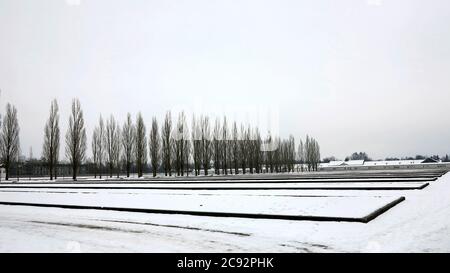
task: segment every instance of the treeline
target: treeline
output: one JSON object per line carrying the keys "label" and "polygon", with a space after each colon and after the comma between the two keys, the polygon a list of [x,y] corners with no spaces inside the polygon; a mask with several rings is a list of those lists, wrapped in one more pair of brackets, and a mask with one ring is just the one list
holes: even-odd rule
{"label": "treeline", "polygon": [[[438,155],[426,156],[428,155],[417,155],[414,157],[410,156],[400,157],[387,157],[383,160],[388,161],[413,160],[424,160],[428,158],[438,161],[446,162],[450,162],[450,157],[446,154],[445,156],[441,157]],[[351,155],[346,157],[344,161],[355,160],[373,161],[373,159],[365,152],[355,152]],[[327,157],[323,158],[322,162],[324,163],[328,163],[332,161],[338,161],[340,160],[333,156],[329,156],[331,157]]]}
{"label": "treeline", "polygon": [[[211,171],[217,175],[290,172],[299,171],[317,171],[320,160],[320,148],[317,141],[308,135],[297,147],[293,136],[286,139],[270,136],[261,136],[258,128],[233,122],[229,124],[226,117],[212,121],[208,116],[192,117],[192,123],[188,124],[186,114],[181,111],[173,123],[171,112],[167,112],[161,125],[154,116],[148,130],[142,116],[139,112],[134,123],[130,113],[122,125],[117,122],[113,115],[104,120],[101,115],[91,137],[92,163],[94,167],[94,176],[101,178],[105,175],[112,177],[125,171],[127,178],[134,169],[141,178],[149,163],[153,177],[161,170],[165,176],[209,175]],[[67,131],[65,135],[65,155],[71,167],[72,176],[75,181],[82,165],[88,161],[87,151],[88,141],[83,113],[79,100],[73,99]],[[56,169],[59,163],[60,144],[59,111],[58,104],[55,99],[51,104],[49,117],[45,125],[42,160],[48,168],[50,179],[55,179],[57,174]],[[8,103],[6,116],[4,116],[1,137],[1,151],[2,161],[6,171],[6,179],[8,179],[11,162],[20,155],[19,136],[19,129],[16,109]]]}
{"label": "treeline", "polygon": [[390,161],[407,160],[424,160],[428,158],[432,159],[437,161],[442,160],[442,162],[450,162],[448,154],[441,158],[440,157],[439,155],[434,155],[430,156],[426,155],[416,155],[415,157],[407,156],[399,158],[395,157],[389,157],[385,158],[386,161]]}
{"label": "treeline", "polygon": [[[345,157],[344,161],[355,160],[359,160],[370,161],[372,160],[368,155],[366,152],[354,152],[349,156]],[[340,161],[340,159],[338,159],[334,156],[329,156],[331,157],[327,157],[323,158],[322,162],[324,163],[328,163],[332,161]]]}

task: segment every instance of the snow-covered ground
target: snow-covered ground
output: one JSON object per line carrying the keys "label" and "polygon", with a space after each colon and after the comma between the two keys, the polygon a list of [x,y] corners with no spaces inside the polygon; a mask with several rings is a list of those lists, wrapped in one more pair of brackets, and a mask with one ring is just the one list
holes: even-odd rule
{"label": "snow-covered ground", "polygon": [[[0,200],[21,200],[41,202],[51,200],[61,202],[77,201],[88,202],[112,202],[120,206],[133,204],[127,201],[132,196],[136,203],[176,205],[181,200],[189,200],[185,207],[194,206],[200,202],[213,206],[246,210],[268,208],[272,206],[295,213],[310,208],[311,212],[328,211],[340,214],[365,213],[373,208],[369,205],[376,200],[385,202],[399,196],[405,196],[406,200],[368,223],[299,221],[268,219],[256,219],[121,212],[101,210],[87,210],[0,205],[0,252],[24,251],[31,252],[79,251],[84,252],[307,252],[373,252],[423,252],[450,252],[450,175],[446,174],[422,190],[357,191],[339,190],[325,190],[229,191],[196,191],[146,190],[105,190],[100,194],[88,189],[50,189],[53,193],[45,192],[41,189],[2,189]],[[334,200],[330,204],[323,200]],[[355,202],[341,200],[360,200]]]}
{"label": "snow-covered ground", "polygon": [[187,183],[158,183],[154,182],[150,183],[101,183],[53,184],[44,183],[40,184],[27,184],[5,185],[0,185],[0,191],[6,189],[14,188],[33,189],[39,188],[44,189],[52,188],[81,189],[85,188],[106,189],[116,188],[139,189],[225,189],[310,189],[391,189],[419,189],[428,185],[428,182],[357,182],[323,182],[322,180],[318,182],[290,183],[276,182],[278,183],[259,183],[255,182],[245,183],[205,183],[207,182],[195,183],[191,182]]}
{"label": "snow-covered ground", "polygon": [[[165,176],[160,173],[157,177],[145,176],[138,179],[136,174],[132,174],[129,178],[121,177],[118,179],[115,175],[111,178],[104,175],[102,179],[92,176],[84,176],[78,177],[78,183],[93,182],[103,182],[120,181],[133,182],[170,181],[181,181],[198,182],[216,180],[236,181],[267,180],[273,179],[280,180],[313,180],[317,179],[322,180],[326,179],[335,180],[341,180],[375,179],[392,179],[396,180],[400,179],[411,181],[411,178],[416,179],[423,179],[427,180],[442,175],[446,171],[438,169],[434,170],[424,169],[399,169],[395,170],[359,170],[343,171],[311,172],[274,173],[256,174],[221,175],[195,176]],[[0,185],[10,183],[31,183],[35,182],[42,183],[54,183],[56,180],[50,180],[46,177],[22,177],[18,180],[17,178],[13,178],[9,181],[0,180]],[[73,183],[72,177],[58,177],[57,182],[64,183]]]}
{"label": "snow-covered ground", "polygon": [[196,184],[229,183],[311,183],[353,183],[362,182],[366,183],[373,182],[427,182],[436,180],[436,177],[382,177],[374,178],[370,177],[354,178],[344,178],[340,177],[332,178],[325,178],[303,179],[295,177],[276,179],[272,178],[256,179],[252,179],[232,178],[230,177],[219,179],[215,176],[214,179],[206,179],[203,177],[198,179],[192,178],[188,179],[176,178],[166,178],[155,180],[150,180],[120,179],[90,179],[74,181],[72,180],[21,180],[19,181],[11,180],[7,182],[4,181],[0,183],[0,186],[15,185],[15,186],[38,185],[57,185],[72,184],[76,185],[105,184],[141,184],[145,185],[154,184]]}
{"label": "snow-covered ground", "polygon": [[93,191],[84,191],[77,192],[44,192],[20,191],[0,192],[0,198],[1,202],[66,205],[103,207],[114,208],[146,209],[185,212],[201,212],[231,214],[253,214],[295,216],[331,217],[344,218],[363,218],[378,209],[392,202],[400,197],[376,196],[351,196],[341,197],[335,196],[313,197],[274,196],[244,195],[201,195],[185,193],[168,195],[155,192],[142,193],[137,195],[124,190],[119,194],[114,192],[101,190]]}

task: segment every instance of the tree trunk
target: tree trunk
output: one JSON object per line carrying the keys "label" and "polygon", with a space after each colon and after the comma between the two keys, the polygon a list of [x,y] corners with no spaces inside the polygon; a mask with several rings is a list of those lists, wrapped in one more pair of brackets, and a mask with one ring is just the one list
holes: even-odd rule
{"label": "tree trunk", "polygon": [[73,171],[72,169],[73,173],[73,180],[76,181],[77,179],[77,173],[76,172],[77,168],[77,164],[75,162],[73,165]]}

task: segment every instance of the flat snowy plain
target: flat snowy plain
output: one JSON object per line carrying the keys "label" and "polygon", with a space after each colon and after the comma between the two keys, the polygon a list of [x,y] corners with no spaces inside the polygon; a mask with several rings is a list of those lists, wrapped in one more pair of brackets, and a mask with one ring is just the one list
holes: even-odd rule
{"label": "flat snowy plain", "polygon": [[[0,252],[7,252],[450,252],[450,173],[436,179],[417,179],[421,174],[412,174],[410,179],[384,179],[378,182],[369,182],[372,175],[344,182],[342,178],[324,178],[313,182],[295,181],[286,182],[286,175],[276,181],[252,182],[235,181],[232,187],[246,187],[246,189],[143,189],[139,187],[165,185],[167,184],[154,182],[93,182],[49,184],[45,181],[33,180],[33,184],[1,182],[0,187],[0,202],[86,205],[176,210],[228,212],[345,217],[361,217],[400,197],[406,197],[404,201],[367,223],[265,219],[253,219],[242,217],[218,217],[86,209],[68,209],[48,207],[0,205]],[[221,187],[225,185],[206,180],[201,183],[202,187]],[[430,183],[426,188],[405,190],[401,186],[420,185]],[[170,187],[182,187],[201,184],[190,182],[171,185],[167,182]],[[260,186],[268,188],[264,190],[251,188]],[[294,186],[306,189],[289,189]],[[326,186],[330,189],[313,189]],[[284,189],[269,189],[277,186]]]}

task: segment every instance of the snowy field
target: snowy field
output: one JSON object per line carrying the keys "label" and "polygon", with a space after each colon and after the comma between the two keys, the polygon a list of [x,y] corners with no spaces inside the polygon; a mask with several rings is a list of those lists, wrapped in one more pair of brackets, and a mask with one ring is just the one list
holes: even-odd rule
{"label": "snowy field", "polygon": [[327,189],[349,189],[361,190],[365,189],[369,190],[398,189],[422,189],[430,184],[426,182],[384,182],[386,181],[378,182],[327,182],[322,181],[318,182],[294,182],[284,183],[280,182],[274,183],[258,183],[254,182],[248,183],[208,183],[204,182],[198,183],[163,183],[101,183],[53,184],[38,184],[0,185],[0,191],[7,189],[53,189],[57,188],[68,189],[153,189],[163,189],[184,190],[188,189],[197,190],[239,190],[250,189],[248,190],[263,189],[271,190],[280,189],[295,189],[312,190],[316,189],[320,190]]}
{"label": "snowy field", "polygon": [[[416,180],[423,177],[426,172],[396,173],[385,172],[371,175],[362,173],[356,181],[350,177],[353,173],[333,174],[334,178],[324,176],[308,182],[298,181],[298,175],[294,177],[280,176],[278,180],[271,176],[263,181],[247,181],[242,178],[231,183],[218,183],[215,178],[196,183],[179,179],[181,183],[135,181],[111,182],[86,180],[75,183],[70,183],[38,181],[0,184],[0,203],[24,203],[29,205],[0,205],[0,251],[5,252],[265,252],[381,252],[389,251],[414,252],[450,252],[450,175],[431,174],[426,180]],[[404,201],[388,208],[368,223],[346,222],[345,219],[366,217],[400,198],[405,197]],[[288,216],[307,216],[314,218],[307,220],[254,219],[245,215]],[[161,210],[157,213],[123,211],[115,211],[114,208]],[[214,217],[203,215],[185,215],[186,212],[212,212],[220,214]],[[78,208],[44,207],[34,206],[43,204],[81,206]],[[379,175],[393,179],[374,182],[366,182]],[[314,217],[330,217],[328,221],[315,221]],[[331,221],[331,217],[340,219],[340,221]],[[399,174],[405,179],[398,180]]]}
{"label": "snowy field", "polygon": [[69,206],[107,208],[112,209],[142,209],[162,211],[167,213],[190,214],[199,214],[208,215],[208,213],[226,216],[243,214],[244,217],[250,217],[257,214],[260,219],[265,217],[272,218],[286,218],[290,216],[299,218],[310,217],[320,217],[335,218],[342,221],[365,217],[384,206],[396,200],[401,197],[365,196],[361,197],[355,196],[340,197],[336,196],[305,196],[301,197],[289,196],[229,195],[201,195],[188,193],[180,194],[164,194],[153,191],[137,194],[126,191],[114,192],[101,190],[93,191],[82,190],[77,192],[60,191],[44,192],[21,191],[0,192],[0,202],[22,203]]}

